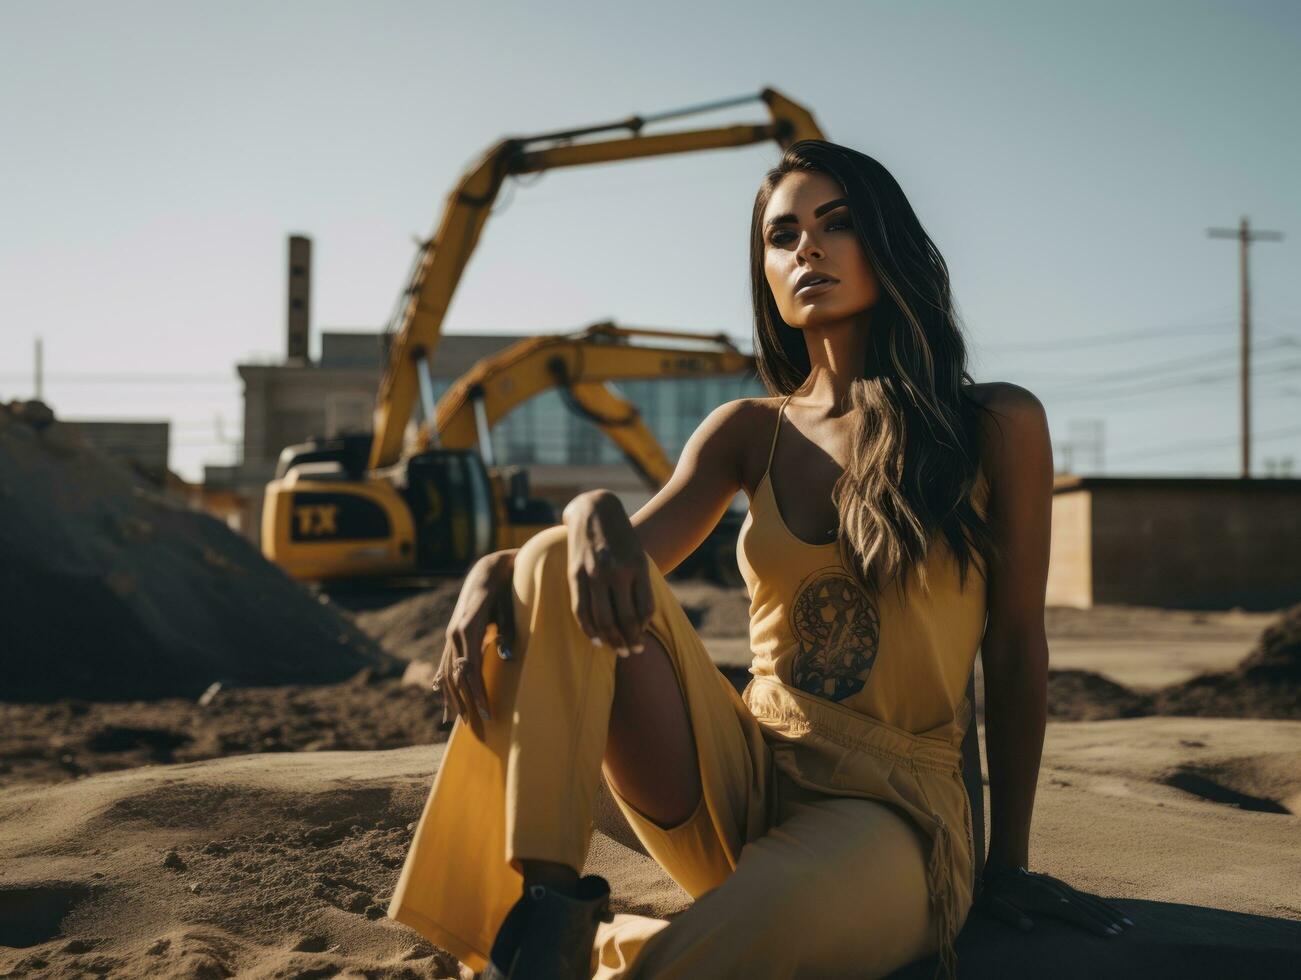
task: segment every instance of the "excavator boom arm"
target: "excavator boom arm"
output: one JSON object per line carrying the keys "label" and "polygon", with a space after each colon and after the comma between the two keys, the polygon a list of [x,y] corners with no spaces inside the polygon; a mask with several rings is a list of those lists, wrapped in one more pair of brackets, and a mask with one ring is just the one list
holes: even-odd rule
{"label": "excavator boom arm", "polygon": [[[742,146],[773,139],[783,148],[800,139],[823,137],[810,112],[769,87],[756,96],[693,107],[649,117],[636,116],[615,123],[503,140],[494,146],[466,173],[447,197],[443,215],[432,239],[424,244],[405,293],[401,323],[390,349],[374,412],[374,435],[368,464],[372,470],[395,462],[401,455],[405,429],[419,391],[421,362],[435,355],[448,306],[506,176],[555,168],[692,151]],[[767,105],[772,121],[758,125],[740,125],[643,136],[638,134],[647,122],[705,111],[757,98]],[[574,138],[623,128],[635,133],[630,137],[576,143]]]}
{"label": "excavator boom arm", "polygon": [[[619,446],[651,489],[658,490],[672,474],[672,464],[634,406],[607,386],[606,381],[754,374],[754,358],[737,350],[725,336],[643,328],[623,328],[600,322],[579,333],[525,339],[483,361],[457,381],[438,402],[436,417],[437,445],[446,448],[469,448],[478,445],[481,426],[489,429],[524,401],[552,388],[559,388],[575,409],[595,423],[612,442]],[[640,337],[695,341],[694,347],[635,346],[627,341]],[[434,440],[422,433],[422,444]]]}

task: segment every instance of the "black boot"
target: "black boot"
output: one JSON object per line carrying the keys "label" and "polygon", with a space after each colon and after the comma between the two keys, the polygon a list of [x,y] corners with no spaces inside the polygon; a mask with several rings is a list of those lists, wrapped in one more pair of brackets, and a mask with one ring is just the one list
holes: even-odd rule
{"label": "black boot", "polygon": [[578,879],[573,898],[544,885],[526,886],[524,893],[504,918],[491,949],[489,966],[480,974],[480,980],[590,980],[592,951],[598,921],[611,922],[614,916],[609,910],[609,883],[600,875],[586,875]]}

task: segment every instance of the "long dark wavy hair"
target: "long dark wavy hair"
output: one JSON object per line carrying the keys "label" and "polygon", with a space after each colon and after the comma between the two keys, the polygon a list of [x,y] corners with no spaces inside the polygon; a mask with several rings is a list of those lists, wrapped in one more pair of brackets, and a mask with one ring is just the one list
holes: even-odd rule
{"label": "long dark wavy hair", "polygon": [[772,395],[787,395],[803,386],[812,369],[804,336],[782,319],[764,272],[763,216],[773,191],[785,175],[795,171],[817,171],[839,182],[852,216],[852,224],[880,286],[880,296],[865,322],[870,322],[864,374],[852,383],[850,409],[855,419],[850,460],[832,491],[840,521],[839,540],[847,565],[858,582],[873,592],[893,580],[902,590],[910,570],[916,568],[921,586],[928,589],[925,564],[934,535],[940,533],[958,562],[960,587],[964,587],[974,550],[985,576],[998,552],[989,524],[973,500],[980,467],[980,407],[962,388],[974,382],[967,370],[967,350],[952,299],[947,265],[917,217],[896,180],[880,162],[860,152],[822,139],[793,142],[763,179],[754,202],[750,242],[755,357],[759,378]]}

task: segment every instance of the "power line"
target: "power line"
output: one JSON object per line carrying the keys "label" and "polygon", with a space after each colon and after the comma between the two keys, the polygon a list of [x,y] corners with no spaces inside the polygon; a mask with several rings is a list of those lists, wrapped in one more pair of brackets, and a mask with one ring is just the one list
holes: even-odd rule
{"label": "power line", "polygon": [[[1187,367],[1205,367],[1207,361],[1216,360],[1237,355],[1240,349],[1236,346],[1189,356],[1181,359],[1137,367],[1123,371],[1108,371],[1085,375],[1068,375],[1065,377],[1076,379],[1065,382],[1066,388],[1097,384],[1105,384],[1126,379],[1147,377],[1171,371],[1181,370]],[[1259,345],[1256,352],[1273,347],[1301,347],[1301,340],[1279,337]]]}
{"label": "power line", "polygon": [[[1130,389],[1111,390],[1074,394],[1068,393],[1053,400],[1074,401],[1107,398],[1129,397],[1193,385],[1209,384],[1230,379],[1234,376],[1234,369],[1229,369],[1228,373],[1204,374],[1182,379],[1168,379],[1169,383],[1144,383]],[[1301,370],[1301,359],[1261,369],[1255,372],[1258,375],[1267,375]]]}
{"label": "power line", "polygon": [[[1144,450],[1134,450],[1111,455],[1110,459],[1145,458],[1208,449],[1224,448],[1235,446],[1238,441],[1235,437],[1220,440],[1200,441],[1172,445],[1168,444]],[[1267,441],[1301,435],[1301,425],[1255,435],[1258,441]]]}
{"label": "power line", "polygon": [[[144,373],[71,372],[43,375],[44,383],[69,384],[221,384],[230,385],[243,383],[241,378],[224,375],[190,374],[163,372]],[[23,373],[6,372],[0,374],[0,382],[31,381],[31,375]]]}
{"label": "power line", "polygon": [[1093,347],[1134,341],[1172,334],[1219,331],[1233,325],[1233,321],[1218,321],[1212,323],[1185,325],[1170,325],[1122,331],[1106,334],[1062,339],[1040,343],[1009,345],[992,345],[982,348],[987,351],[1004,353],[1017,352],[1058,352],[1064,349]]}
{"label": "power line", "polygon": [[[1196,333],[1213,333],[1233,326],[1235,321],[1224,320],[1206,323],[1162,325],[1088,336],[1071,337],[1037,343],[1002,345],[978,345],[979,352],[1000,353],[1057,353],[1063,350],[1096,347],[1146,340],[1155,337]],[[1279,327],[1270,320],[1258,320],[1259,325],[1268,327],[1272,335],[1297,339],[1298,335]]]}

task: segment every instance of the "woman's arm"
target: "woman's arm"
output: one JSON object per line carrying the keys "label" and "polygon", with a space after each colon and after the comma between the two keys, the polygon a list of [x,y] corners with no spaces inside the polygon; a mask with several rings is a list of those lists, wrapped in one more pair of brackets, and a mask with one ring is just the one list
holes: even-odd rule
{"label": "woman's arm", "polygon": [[1043,620],[1050,546],[1053,473],[1051,444],[1044,409],[1034,395],[1017,385],[996,384],[985,406],[995,413],[985,418],[985,462],[991,485],[989,517],[1003,557],[991,571],[988,590],[989,616],[982,646],[985,683],[985,726],[991,797],[991,844],[979,903],[982,909],[1022,931],[1035,928],[1029,913],[1062,919],[1099,935],[1117,935],[1134,924],[1117,906],[1075,889],[1051,875],[1029,871],[1029,833],[1045,729],[1048,650]]}
{"label": "woman's arm", "polygon": [[630,518],[618,497],[604,489],[576,495],[564,509],[564,523],[569,532],[569,572],[574,615],[587,635],[614,648],[622,657],[643,651],[642,633],[655,609],[647,564],[652,561],[666,575],[701,543],[717,523],[739,487],[743,420],[749,400],[744,399],[718,407],[702,422],[685,446],[672,476],[651,501]]}
{"label": "woman's arm", "polygon": [[648,555],[663,574],[668,574],[701,544],[718,523],[742,486],[742,463],[747,445],[754,444],[756,432],[762,432],[765,417],[761,407],[752,399],[738,399],[717,407],[700,424],[684,446],[672,475],[655,496],[631,516],[630,520]]}
{"label": "woman's arm", "polygon": [[988,515],[1002,558],[991,570],[988,587],[988,620],[981,648],[985,690],[985,734],[991,798],[991,835],[988,870],[1029,864],[1029,833],[1045,729],[1048,652],[1044,621],[1052,510],[1053,458],[1046,413],[1034,394],[1012,383],[997,384],[985,406],[994,414],[985,416],[985,463],[991,489]]}

